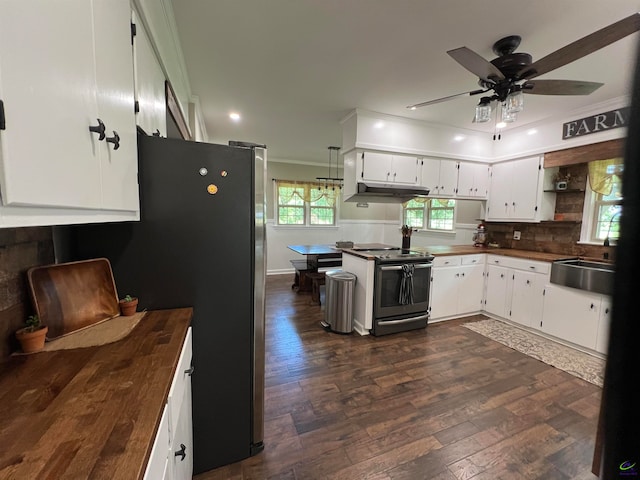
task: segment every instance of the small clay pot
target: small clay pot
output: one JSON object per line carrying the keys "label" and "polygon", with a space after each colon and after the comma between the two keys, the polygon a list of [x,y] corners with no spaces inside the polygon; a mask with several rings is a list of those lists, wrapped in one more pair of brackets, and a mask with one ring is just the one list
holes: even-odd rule
{"label": "small clay pot", "polygon": [[48,331],[48,327],[43,326],[31,332],[28,327],[16,331],[16,337],[20,343],[23,353],[32,353],[40,351],[44,348],[45,339]]}
{"label": "small clay pot", "polygon": [[138,298],[134,298],[130,301],[120,300],[119,304],[122,316],[130,316],[135,315],[138,303]]}

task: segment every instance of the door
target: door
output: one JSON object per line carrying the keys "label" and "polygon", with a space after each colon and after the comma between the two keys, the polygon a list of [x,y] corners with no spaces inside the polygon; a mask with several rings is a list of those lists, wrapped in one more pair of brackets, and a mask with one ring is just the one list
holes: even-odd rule
{"label": "door", "polygon": [[428,158],[422,159],[421,174],[421,185],[429,188],[431,196],[437,195],[439,191],[439,187],[440,183],[439,179],[440,171],[440,160]]}
{"label": "door", "polygon": [[101,204],[99,144],[97,137],[89,132],[88,127],[97,123],[95,84],[92,1],[74,0],[62,2],[13,0],[0,2],[0,43],[3,47],[0,56],[0,90],[5,109],[6,129],[0,132],[2,165],[0,178],[2,199],[4,205],[37,205],[99,208]]}
{"label": "door", "polygon": [[534,327],[540,320],[540,316],[543,299],[541,295],[539,297],[536,287],[538,274],[529,272],[514,270],[512,274],[513,286],[512,300],[509,318],[515,322],[528,327]]}
{"label": "door", "polygon": [[169,459],[172,464],[173,474],[173,480],[191,480],[193,473],[193,445],[192,422],[192,407],[191,382],[187,381],[185,387],[176,430],[173,434],[172,443],[172,452]]}
{"label": "door", "polygon": [[440,160],[440,172],[439,176],[440,184],[439,195],[446,196],[454,196],[456,192],[458,180],[458,162],[451,160]]}
{"label": "door", "polygon": [[534,219],[536,215],[538,182],[540,161],[538,157],[533,157],[512,162],[512,174],[511,205],[512,206],[511,217],[521,219]]}
{"label": "door", "polygon": [[459,273],[458,282],[458,313],[463,314],[478,311],[482,309],[482,302],[484,287],[484,265],[466,265],[458,268]]}
{"label": "door", "polygon": [[377,265],[375,274],[374,309],[374,319],[378,318],[424,313],[428,312],[430,283],[432,263],[412,263],[414,271],[412,275],[413,293],[413,303],[401,303],[401,290],[403,283],[403,265],[397,264]]}
{"label": "door", "polygon": [[597,337],[600,306],[600,295],[589,294],[580,290],[547,285],[545,289],[542,331],[585,347],[595,349]]}
{"label": "door", "polygon": [[510,206],[511,200],[512,184],[511,180],[512,174],[512,167],[511,163],[501,163],[493,165],[492,170],[490,194],[488,202],[488,219],[504,219],[510,217],[511,208]]}
{"label": "door", "polygon": [[390,181],[391,172],[393,159],[392,155],[373,152],[363,152],[361,157],[362,165],[362,179],[367,180],[385,182]]}
{"label": "door", "polygon": [[431,310],[430,318],[434,319],[452,316],[458,313],[458,295],[459,269],[456,267],[445,268],[432,268],[433,272]]}
{"label": "door", "polygon": [[416,157],[412,157],[397,155],[393,155],[392,170],[392,177],[389,179],[397,183],[402,183],[415,185],[417,181],[418,165],[418,161]]}
{"label": "door", "polygon": [[506,317],[507,296],[508,292],[509,269],[492,265],[487,266],[487,278],[485,304],[485,311],[501,317]]}

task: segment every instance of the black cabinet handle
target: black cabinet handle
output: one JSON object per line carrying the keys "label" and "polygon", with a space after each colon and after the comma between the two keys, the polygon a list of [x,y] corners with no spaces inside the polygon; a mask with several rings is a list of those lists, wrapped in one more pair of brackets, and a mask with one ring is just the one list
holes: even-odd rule
{"label": "black cabinet handle", "polygon": [[185,461],[184,460],[186,456],[186,447],[185,445],[181,443],[180,445],[181,449],[175,452],[174,456],[181,456],[181,461]]}
{"label": "black cabinet handle", "polygon": [[188,375],[189,376],[191,376],[192,375],[194,371],[194,367],[192,365],[190,368],[184,371],[184,373]]}
{"label": "black cabinet handle", "polygon": [[606,314],[610,313],[609,312],[609,308],[606,308],[605,311]]}
{"label": "black cabinet handle", "polygon": [[89,131],[93,133],[98,133],[99,135],[98,140],[100,140],[101,141],[105,139],[105,126],[101,119],[97,118],[98,125],[96,126],[89,126]]}
{"label": "black cabinet handle", "polygon": [[591,302],[590,309],[594,309],[594,306],[596,306],[592,303]]}
{"label": "black cabinet handle", "polygon": [[108,137],[106,138],[106,142],[115,144],[114,145],[114,150],[116,150],[119,148],[120,144],[119,145],[120,138],[117,132],[115,131],[113,131],[114,136],[112,137]]}

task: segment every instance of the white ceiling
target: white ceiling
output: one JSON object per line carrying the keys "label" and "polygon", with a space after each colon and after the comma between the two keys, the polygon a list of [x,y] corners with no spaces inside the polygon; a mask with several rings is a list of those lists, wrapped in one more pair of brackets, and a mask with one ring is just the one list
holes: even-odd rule
{"label": "white ceiling", "polygon": [[[407,105],[477,89],[477,78],[448,56],[445,51],[465,45],[487,59],[493,59],[492,44],[501,37],[514,34],[523,36],[519,51],[530,53],[534,61],[569,43],[638,11],[638,1],[623,0],[291,0],[173,0],[173,7],[193,93],[199,97],[210,142],[225,143],[230,139],[267,143],[270,158],[309,162],[327,162],[329,145],[341,145],[340,120],[354,107],[475,130],[492,131],[494,125],[471,123],[478,97],[464,97],[409,112]],[[526,95],[525,108],[514,127],[538,121],[546,117],[628,94],[638,37],[638,33],[539,78],[582,80],[606,83],[592,95],[571,97]],[[243,119],[236,124],[227,117],[230,111],[239,111]]]}

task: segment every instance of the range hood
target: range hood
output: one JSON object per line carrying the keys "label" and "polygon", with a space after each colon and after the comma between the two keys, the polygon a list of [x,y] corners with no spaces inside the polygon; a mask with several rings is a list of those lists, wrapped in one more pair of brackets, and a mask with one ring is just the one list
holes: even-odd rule
{"label": "range hood", "polygon": [[368,181],[357,183],[356,193],[344,200],[348,202],[393,203],[403,203],[417,197],[426,197],[429,193],[429,188],[422,186],[416,186]]}

